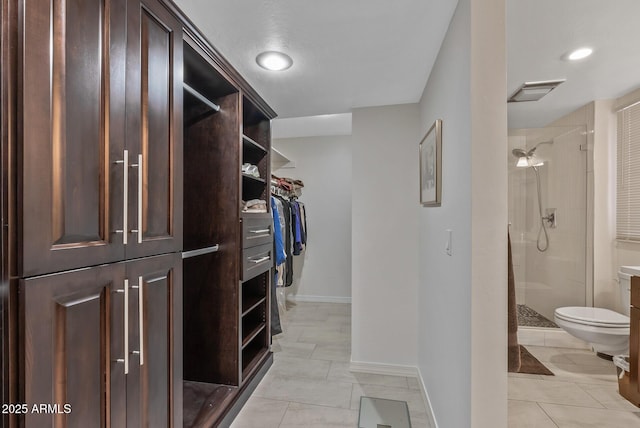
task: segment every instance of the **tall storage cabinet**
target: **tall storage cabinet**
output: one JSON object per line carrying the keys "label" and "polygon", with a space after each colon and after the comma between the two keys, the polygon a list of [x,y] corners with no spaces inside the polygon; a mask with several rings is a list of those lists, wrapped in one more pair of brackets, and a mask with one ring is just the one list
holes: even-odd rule
{"label": "tall storage cabinet", "polygon": [[23,114],[28,123],[24,128],[21,182],[23,219],[21,227],[22,237],[18,242],[21,257],[20,276],[30,276],[120,260],[181,250],[182,228],[181,210],[182,200],[182,92],[180,88],[182,57],[181,24],[156,0],[89,0],[51,2],[25,1],[25,21],[23,85]]}
{"label": "tall storage cabinet", "polygon": [[26,427],[69,426],[168,427],[182,424],[182,265],[179,253],[182,249],[182,25],[158,0],[62,0],[50,2],[27,0],[23,2],[24,23],[20,115],[24,124],[17,148],[17,210],[16,269],[19,280],[19,338],[24,338],[18,359],[21,403],[71,404],[70,414],[28,414],[23,417]]}
{"label": "tall storage cabinet", "polygon": [[[2,234],[3,278],[9,292],[2,302],[2,336],[9,395],[13,403],[56,404],[58,412],[4,416],[9,427],[134,427],[227,426],[271,363],[269,324],[269,298],[272,234],[269,214],[242,214],[242,199],[252,198],[269,199],[270,120],[276,115],[170,0],[9,0],[3,2],[1,55],[2,149],[4,214],[8,224]],[[249,181],[240,173],[243,160],[257,164],[262,178]]]}

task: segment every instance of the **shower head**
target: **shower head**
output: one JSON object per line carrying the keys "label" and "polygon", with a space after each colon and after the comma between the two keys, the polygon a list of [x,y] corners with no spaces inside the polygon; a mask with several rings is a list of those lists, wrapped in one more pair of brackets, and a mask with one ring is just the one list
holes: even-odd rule
{"label": "shower head", "polygon": [[512,150],[512,154],[517,158],[526,157],[528,156],[528,154],[525,150],[518,148]]}
{"label": "shower head", "polygon": [[534,156],[536,149],[542,144],[551,144],[554,142],[552,140],[548,141],[544,141],[537,144],[532,148],[528,152],[521,148],[516,148],[512,150],[512,155],[518,158],[517,167],[535,167],[540,166],[544,163],[537,160]]}

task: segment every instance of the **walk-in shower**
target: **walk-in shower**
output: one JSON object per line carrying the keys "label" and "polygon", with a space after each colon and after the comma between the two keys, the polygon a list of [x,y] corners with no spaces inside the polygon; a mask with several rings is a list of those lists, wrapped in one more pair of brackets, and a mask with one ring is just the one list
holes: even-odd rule
{"label": "walk-in shower", "polygon": [[588,288],[587,265],[588,250],[587,245],[587,185],[588,181],[587,164],[587,136],[584,127],[549,127],[537,129],[509,130],[509,153],[507,157],[509,176],[509,218],[516,289],[516,298],[520,313],[519,324],[535,327],[555,327],[552,322],[554,309],[564,306],[590,306],[592,295]]}
{"label": "walk-in shower", "polygon": [[[512,150],[512,153],[518,160],[515,167],[529,167],[534,169],[536,180],[536,189],[538,204],[539,220],[540,224],[539,226],[536,244],[538,251],[545,252],[548,248],[549,241],[546,222],[548,222],[550,227],[555,227],[555,212],[550,212],[548,216],[543,216],[542,199],[542,192],[540,184],[540,176],[538,168],[544,165],[544,162],[536,157],[535,152],[538,147],[543,144],[552,144],[554,141],[543,141],[526,151],[521,148],[516,148]],[[544,234],[544,241],[541,240],[543,232]]]}

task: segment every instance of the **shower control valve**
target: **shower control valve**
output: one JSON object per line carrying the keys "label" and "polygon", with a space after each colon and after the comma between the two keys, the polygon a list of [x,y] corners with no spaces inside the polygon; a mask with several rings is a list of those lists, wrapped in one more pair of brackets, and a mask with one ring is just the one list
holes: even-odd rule
{"label": "shower control valve", "polygon": [[551,228],[556,228],[557,226],[557,222],[556,213],[557,209],[553,208],[548,208],[545,210],[546,216],[542,217],[543,220],[547,222],[547,225]]}

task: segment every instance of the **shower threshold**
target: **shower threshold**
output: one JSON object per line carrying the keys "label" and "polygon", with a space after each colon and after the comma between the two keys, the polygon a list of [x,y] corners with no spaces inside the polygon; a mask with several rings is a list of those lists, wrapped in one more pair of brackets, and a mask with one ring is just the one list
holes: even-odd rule
{"label": "shower threshold", "polygon": [[523,327],[531,327],[554,328],[559,328],[556,324],[545,317],[533,309],[527,306],[522,304],[517,304],[518,320],[518,326]]}

